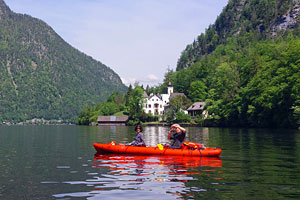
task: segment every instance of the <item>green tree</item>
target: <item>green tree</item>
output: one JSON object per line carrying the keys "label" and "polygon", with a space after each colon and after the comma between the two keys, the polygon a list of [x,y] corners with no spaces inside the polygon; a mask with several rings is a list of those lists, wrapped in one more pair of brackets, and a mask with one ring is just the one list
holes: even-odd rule
{"label": "green tree", "polygon": [[223,63],[217,67],[215,75],[213,84],[215,89],[216,89],[218,94],[221,94],[221,96],[224,100],[228,101],[233,99],[235,95],[239,88],[240,83],[239,74],[235,64],[234,64]]}
{"label": "green tree", "polygon": [[103,115],[107,116],[112,115],[115,113],[119,112],[119,109],[117,104],[113,102],[106,102],[102,104],[101,111],[103,114]]}
{"label": "green tree", "polygon": [[124,97],[125,102],[125,106],[127,106],[128,108],[130,99],[131,95],[132,97],[133,89],[131,83],[128,88],[128,90]]}
{"label": "green tree", "polygon": [[292,107],[293,111],[293,114],[298,126],[300,127],[300,106],[294,106]]}
{"label": "green tree", "polygon": [[[165,112],[167,122],[170,123],[176,122],[176,120],[180,121],[183,120],[182,122],[186,122],[187,116],[183,115],[182,114],[182,110],[186,110],[192,103],[190,99],[189,99],[185,96],[178,95],[171,98],[171,99],[169,102],[169,106],[166,111],[166,114]],[[178,118],[176,116],[177,114],[180,119],[176,119]]]}
{"label": "green tree", "polygon": [[78,117],[76,121],[76,124],[79,125],[89,125],[90,123],[90,119],[92,115],[92,108],[88,106],[85,106],[83,110],[80,112]]}
{"label": "green tree", "polygon": [[128,99],[128,103],[129,119],[130,120],[134,121],[134,123],[139,123],[141,120],[142,115],[144,114],[143,105],[144,101],[143,96],[144,91],[141,87],[136,84],[134,89],[132,90],[131,94]]}
{"label": "green tree", "polygon": [[204,101],[207,97],[207,90],[206,92],[207,88],[206,86],[202,81],[198,80],[197,81],[193,81],[190,86],[188,93],[189,93],[189,98],[193,101],[191,102]]}
{"label": "green tree", "polygon": [[124,101],[124,95],[122,95],[122,94],[118,92],[114,92],[108,99],[107,102],[111,102],[116,104],[117,105],[119,110],[122,110],[124,107],[125,106]]}
{"label": "green tree", "polygon": [[181,110],[185,110],[192,104],[191,100],[186,97],[187,96],[177,95],[179,96],[174,96],[169,102],[169,106],[173,109],[175,113]]}
{"label": "green tree", "polygon": [[175,113],[175,122],[177,123],[181,123],[190,122],[191,120],[191,119],[190,115],[183,113],[185,112],[179,111]]}

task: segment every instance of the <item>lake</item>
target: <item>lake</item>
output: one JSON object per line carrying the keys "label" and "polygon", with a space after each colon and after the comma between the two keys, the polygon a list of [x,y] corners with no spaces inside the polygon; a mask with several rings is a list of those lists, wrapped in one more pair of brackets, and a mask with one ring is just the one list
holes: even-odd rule
{"label": "lake", "polygon": [[[219,128],[187,127],[187,136],[186,140],[205,144],[205,146],[222,148],[223,151],[220,158],[190,158],[113,155],[102,155],[95,157],[96,152],[92,146],[93,142],[107,143],[113,140],[122,143],[131,142],[135,135],[134,127],[116,126],[91,127],[86,126],[47,126],[0,126],[0,199],[131,199],[248,199],[300,199],[300,130],[276,129],[241,129]],[[154,146],[158,143],[167,143],[167,137],[168,127],[144,127],[144,134],[147,145]]]}

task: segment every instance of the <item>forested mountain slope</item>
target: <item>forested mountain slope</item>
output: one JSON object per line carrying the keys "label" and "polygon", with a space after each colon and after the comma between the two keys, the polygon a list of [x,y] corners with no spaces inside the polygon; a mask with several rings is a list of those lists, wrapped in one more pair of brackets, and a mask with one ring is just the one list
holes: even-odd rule
{"label": "forested mountain slope", "polygon": [[13,13],[3,0],[0,0],[0,108],[0,121],[22,121],[33,118],[60,119],[68,121],[74,121],[78,114],[82,109],[85,104],[94,104],[106,100],[110,94],[116,91],[123,93],[128,89],[122,82],[119,76],[110,68],[79,51],[68,44],[50,27],[42,21],[27,15]]}
{"label": "forested mountain slope", "polygon": [[300,35],[299,20],[300,4],[299,0],[229,0],[228,4],[217,19],[215,23],[208,28],[205,33],[200,35],[194,43],[187,46],[179,60],[176,72],[170,71],[166,73],[164,82],[159,89],[164,90],[169,80],[174,85],[174,91],[185,93],[193,102],[200,101],[206,101],[205,108],[208,112],[207,125],[224,126],[255,127],[281,127],[296,128],[300,126]]}
{"label": "forested mountain slope", "polygon": [[292,29],[298,27],[299,22],[300,0],[229,0],[228,4],[223,10],[214,23],[207,28],[206,31],[197,37],[192,44],[187,45],[186,49],[182,53],[177,64],[177,70],[181,70],[190,66],[204,56],[213,52],[219,44],[226,44],[228,37],[238,37],[250,32],[254,33],[256,37],[255,40],[262,40],[276,37],[278,33],[282,32],[288,29]]}

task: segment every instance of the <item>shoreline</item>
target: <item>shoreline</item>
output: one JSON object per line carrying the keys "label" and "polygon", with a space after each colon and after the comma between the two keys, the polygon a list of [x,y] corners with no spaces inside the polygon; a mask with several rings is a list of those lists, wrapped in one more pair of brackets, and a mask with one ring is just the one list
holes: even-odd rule
{"label": "shoreline", "polygon": [[[171,124],[165,123],[143,123],[144,126],[171,126]],[[184,127],[205,127],[203,126],[202,126],[199,124],[181,123],[177,123],[181,126]]]}

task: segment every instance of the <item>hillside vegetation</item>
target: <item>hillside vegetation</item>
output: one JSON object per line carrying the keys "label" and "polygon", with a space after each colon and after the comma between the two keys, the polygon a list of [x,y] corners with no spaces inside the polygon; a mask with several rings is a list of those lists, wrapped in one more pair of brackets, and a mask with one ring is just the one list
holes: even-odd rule
{"label": "hillside vegetation", "polygon": [[207,103],[205,108],[209,114],[206,124],[220,126],[267,127],[298,127],[300,123],[300,44],[299,17],[300,6],[299,1],[291,0],[284,1],[278,0],[230,0],[214,24],[209,27],[206,32],[198,36],[196,40],[185,49],[179,59],[176,72],[169,70],[165,75],[164,83],[157,87],[150,90],[163,93],[169,80],[173,83],[175,92],[184,92],[192,101],[203,101]]}
{"label": "hillside vegetation", "polygon": [[192,44],[187,45],[185,50],[182,53],[177,64],[177,70],[187,68],[202,58],[202,57],[211,53],[221,44],[226,44],[229,37],[235,37],[242,36],[248,32],[252,32],[256,34],[257,38],[261,40],[272,37],[282,30],[290,27],[292,28],[297,26],[299,7],[297,6],[300,2],[299,0],[229,0],[227,5],[214,23],[207,28],[205,32],[201,34],[194,40]]}
{"label": "hillside vegetation", "polygon": [[7,6],[3,0],[0,0],[0,108],[0,121],[23,121],[34,118],[57,119],[68,121],[75,121],[75,119],[85,105],[94,105],[105,100],[114,92],[126,93],[127,87],[121,82],[120,77],[110,68],[79,51],[68,44],[50,27],[42,21],[27,15],[17,14],[11,11]]}

